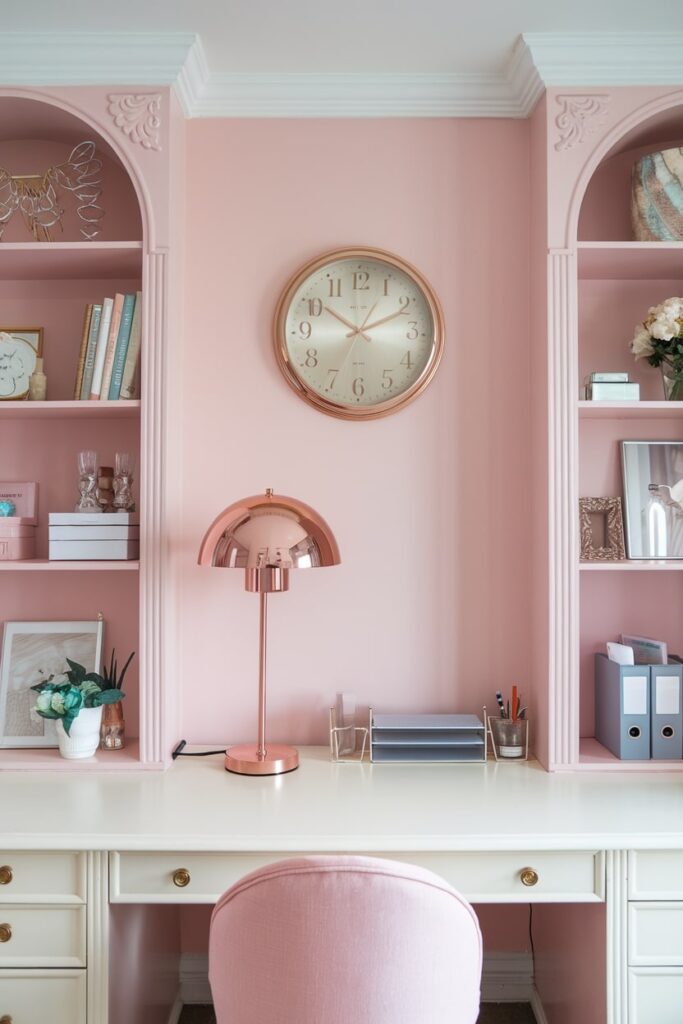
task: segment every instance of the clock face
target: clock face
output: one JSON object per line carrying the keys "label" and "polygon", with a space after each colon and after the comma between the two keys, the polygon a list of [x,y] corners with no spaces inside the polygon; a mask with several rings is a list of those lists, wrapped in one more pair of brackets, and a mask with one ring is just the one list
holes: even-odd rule
{"label": "clock face", "polygon": [[280,365],[288,380],[301,396],[321,410],[346,418],[363,419],[384,415],[401,407],[423,390],[437,369],[443,341],[442,318],[438,301],[426,281],[407,263],[379,250],[359,249],[327,254],[314,261],[297,274],[281,299],[276,322],[276,349]]}

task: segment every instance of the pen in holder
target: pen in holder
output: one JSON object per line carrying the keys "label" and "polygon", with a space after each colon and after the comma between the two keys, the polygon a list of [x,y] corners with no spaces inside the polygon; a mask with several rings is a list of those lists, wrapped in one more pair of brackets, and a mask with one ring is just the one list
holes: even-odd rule
{"label": "pen in holder", "polygon": [[[331,707],[329,713],[329,734],[331,761],[338,763],[363,762],[368,736],[368,729],[364,727],[342,725],[338,724],[337,708]],[[358,742],[358,734],[363,735],[359,753],[357,750]]]}
{"label": "pen in holder", "polygon": [[526,718],[513,721],[512,719],[489,716],[487,722],[491,739],[491,744],[496,761],[513,759],[524,761],[528,760],[528,740],[529,722]]}

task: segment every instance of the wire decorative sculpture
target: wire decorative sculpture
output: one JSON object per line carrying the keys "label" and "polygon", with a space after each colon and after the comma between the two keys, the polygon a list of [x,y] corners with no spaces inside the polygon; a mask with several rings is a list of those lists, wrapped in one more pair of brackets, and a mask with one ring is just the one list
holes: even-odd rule
{"label": "wire decorative sculpture", "polygon": [[58,225],[62,231],[62,218],[65,212],[60,193],[64,191],[70,192],[78,202],[76,212],[82,224],[80,230],[83,237],[88,240],[96,238],[100,231],[100,222],[105,212],[99,201],[102,191],[101,173],[102,161],[95,156],[95,144],[90,140],[77,145],[64,163],[49,167],[43,174],[13,175],[5,168],[0,167],[0,241],[6,225],[18,210],[35,241],[49,242],[53,240],[50,229]]}

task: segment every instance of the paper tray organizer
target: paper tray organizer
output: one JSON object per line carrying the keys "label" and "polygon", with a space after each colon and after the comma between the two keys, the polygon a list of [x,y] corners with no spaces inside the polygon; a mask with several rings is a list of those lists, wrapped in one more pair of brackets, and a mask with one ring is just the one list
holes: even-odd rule
{"label": "paper tray organizer", "polygon": [[485,763],[487,758],[486,712],[484,708],[483,721],[475,715],[443,714],[376,714],[370,708],[370,758],[373,763]]}

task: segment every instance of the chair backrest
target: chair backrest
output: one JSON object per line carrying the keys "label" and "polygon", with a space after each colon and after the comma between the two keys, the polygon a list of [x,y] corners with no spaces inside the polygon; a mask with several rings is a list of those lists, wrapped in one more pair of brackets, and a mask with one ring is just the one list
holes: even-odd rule
{"label": "chair backrest", "polygon": [[470,905],[440,878],[430,872],[398,861],[356,856],[316,856],[279,861],[247,876],[222,895],[210,919],[209,974],[218,1024],[475,1024],[478,1016],[483,943],[478,922]]}

